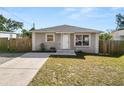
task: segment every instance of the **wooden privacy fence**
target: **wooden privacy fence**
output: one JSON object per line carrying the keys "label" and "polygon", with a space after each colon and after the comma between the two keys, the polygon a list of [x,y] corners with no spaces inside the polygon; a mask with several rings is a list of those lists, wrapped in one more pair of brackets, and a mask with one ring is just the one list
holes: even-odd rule
{"label": "wooden privacy fence", "polygon": [[8,49],[8,38],[0,38],[0,51],[7,51]]}
{"label": "wooden privacy fence", "polygon": [[[23,38],[9,39],[8,41],[8,38],[0,38],[0,51],[6,51],[17,52],[21,51],[20,52],[32,51],[32,42],[31,38]],[[112,55],[116,55],[124,53],[124,41],[110,40],[106,40],[104,41],[100,40],[99,43],[99,53],[103,54],[104,55],[109,55],[107,54]]]}
{"label": "wooden privacy fence", "polygon": [[107,54],[112,55],[116,55],[124,53],[124,41],[114,40],[106,40],[104,41],[100,40],[99,43],[99,52],[105,55],[109,55]]}
{"label": "wooden privacy fence", "polygon": [[19,52],[31,51],[32,49],[32,40],[29,38],[22,38],[10,39],[8,40],[7,38],[3,38],[1,39],[0,37],[0,51],[9,51],[14,52],[15,51],[16,52],[21,51]]}

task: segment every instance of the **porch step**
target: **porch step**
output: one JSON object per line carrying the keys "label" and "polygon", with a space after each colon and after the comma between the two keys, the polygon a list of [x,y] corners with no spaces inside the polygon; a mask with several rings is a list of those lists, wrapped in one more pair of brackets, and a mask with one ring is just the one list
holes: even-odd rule
{"label": "porch step", "polygon": [[64,50],[57,50],[56,54],[59,55],[75,55],[75,54],[74,50],[69,50],[71,49],[66,50],[62,49]]}
{"label": "porch step", "polygon": [[67,50],[63,49],[64,50],[57,50],[58,53],[74,53],[74,50],[69,50],[71,49]]}

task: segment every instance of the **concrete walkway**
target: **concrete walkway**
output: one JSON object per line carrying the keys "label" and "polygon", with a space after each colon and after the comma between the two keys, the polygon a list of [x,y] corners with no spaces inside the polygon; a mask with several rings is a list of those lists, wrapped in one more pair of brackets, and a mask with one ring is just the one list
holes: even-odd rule
{"label": "concrete walkway", "polygon": [[28,85],[28,84],[32,79],[38,71],[48,58],[50,54],[46,53],[27,53],[19,57],[13,59],[1,65],[0,66],[0,85],[6,85],[4,86],[8,85],[12,86],[12,85],[16,86],[20,85],[18,86],[23,86]]}

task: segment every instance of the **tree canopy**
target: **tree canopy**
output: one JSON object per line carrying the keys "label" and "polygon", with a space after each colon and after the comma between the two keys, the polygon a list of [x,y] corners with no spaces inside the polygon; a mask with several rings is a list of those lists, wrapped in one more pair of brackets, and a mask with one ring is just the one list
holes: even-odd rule
{"label": "tree canopy", "polygon": [[25,29],[22,29],[21,33],[22,32],[21,36],[23,37],[27,37],[31,38],[32,36],[32,32]]}
{"label": "tree canopy", "polygon": [[116,27],[117,30],[124,29],[124,15],[123,15],[119,13],[119,14],[116,15],[117,29]]}
{"label": "tree canopy", "polygon": [[33,22],[33,27],[28,31],[31,31],[35,30],[35,24]]}
{"label": "tree canopy", "polygon": [[100,40],[111,40],[112,38],[112,36],[110,32],[105,32],[107,33],[101,33],[99,37]]}
{"label": "tree canopy", "polygon": [[22,29],[23,25],[23,24],[24,23],[20,22],[10,19],[5,18],[3,15],[0,15],[0,31],[9,31],[7,32],[18,30],[18,29]]}

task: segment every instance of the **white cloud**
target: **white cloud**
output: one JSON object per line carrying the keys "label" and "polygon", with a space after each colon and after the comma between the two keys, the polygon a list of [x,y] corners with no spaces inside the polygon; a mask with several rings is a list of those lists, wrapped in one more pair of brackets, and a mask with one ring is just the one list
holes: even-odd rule
{"label": "white cloud", "polygon": [[87,16],[87,15],[91,14],[91,13],[94,9],[95,8],[90,8],[86,7],[88,8],[64,8],[64,13],[63,13],[67,18],[74,19],[79,19],[83,16]]}
{"label": "white cloud", "polygon": [[[84,7],[86,8],[65,8],[64,11],[64,16],[70,19],[76,19],[76,20],[86,17],[84,18],[89,18],[87,17],[92,18],[104,18],[110,16],[112,16],[116,13],[113,12],[109,13],[111,12],[107,12],[103,14],[102,12],[102,8],[95,8],[91,7],[93,8],[89,7]],[[110,10],[114,10],[112,9],[117,10],[121,8],[118,7],[113,7],[115,8],[110,8]]]}

